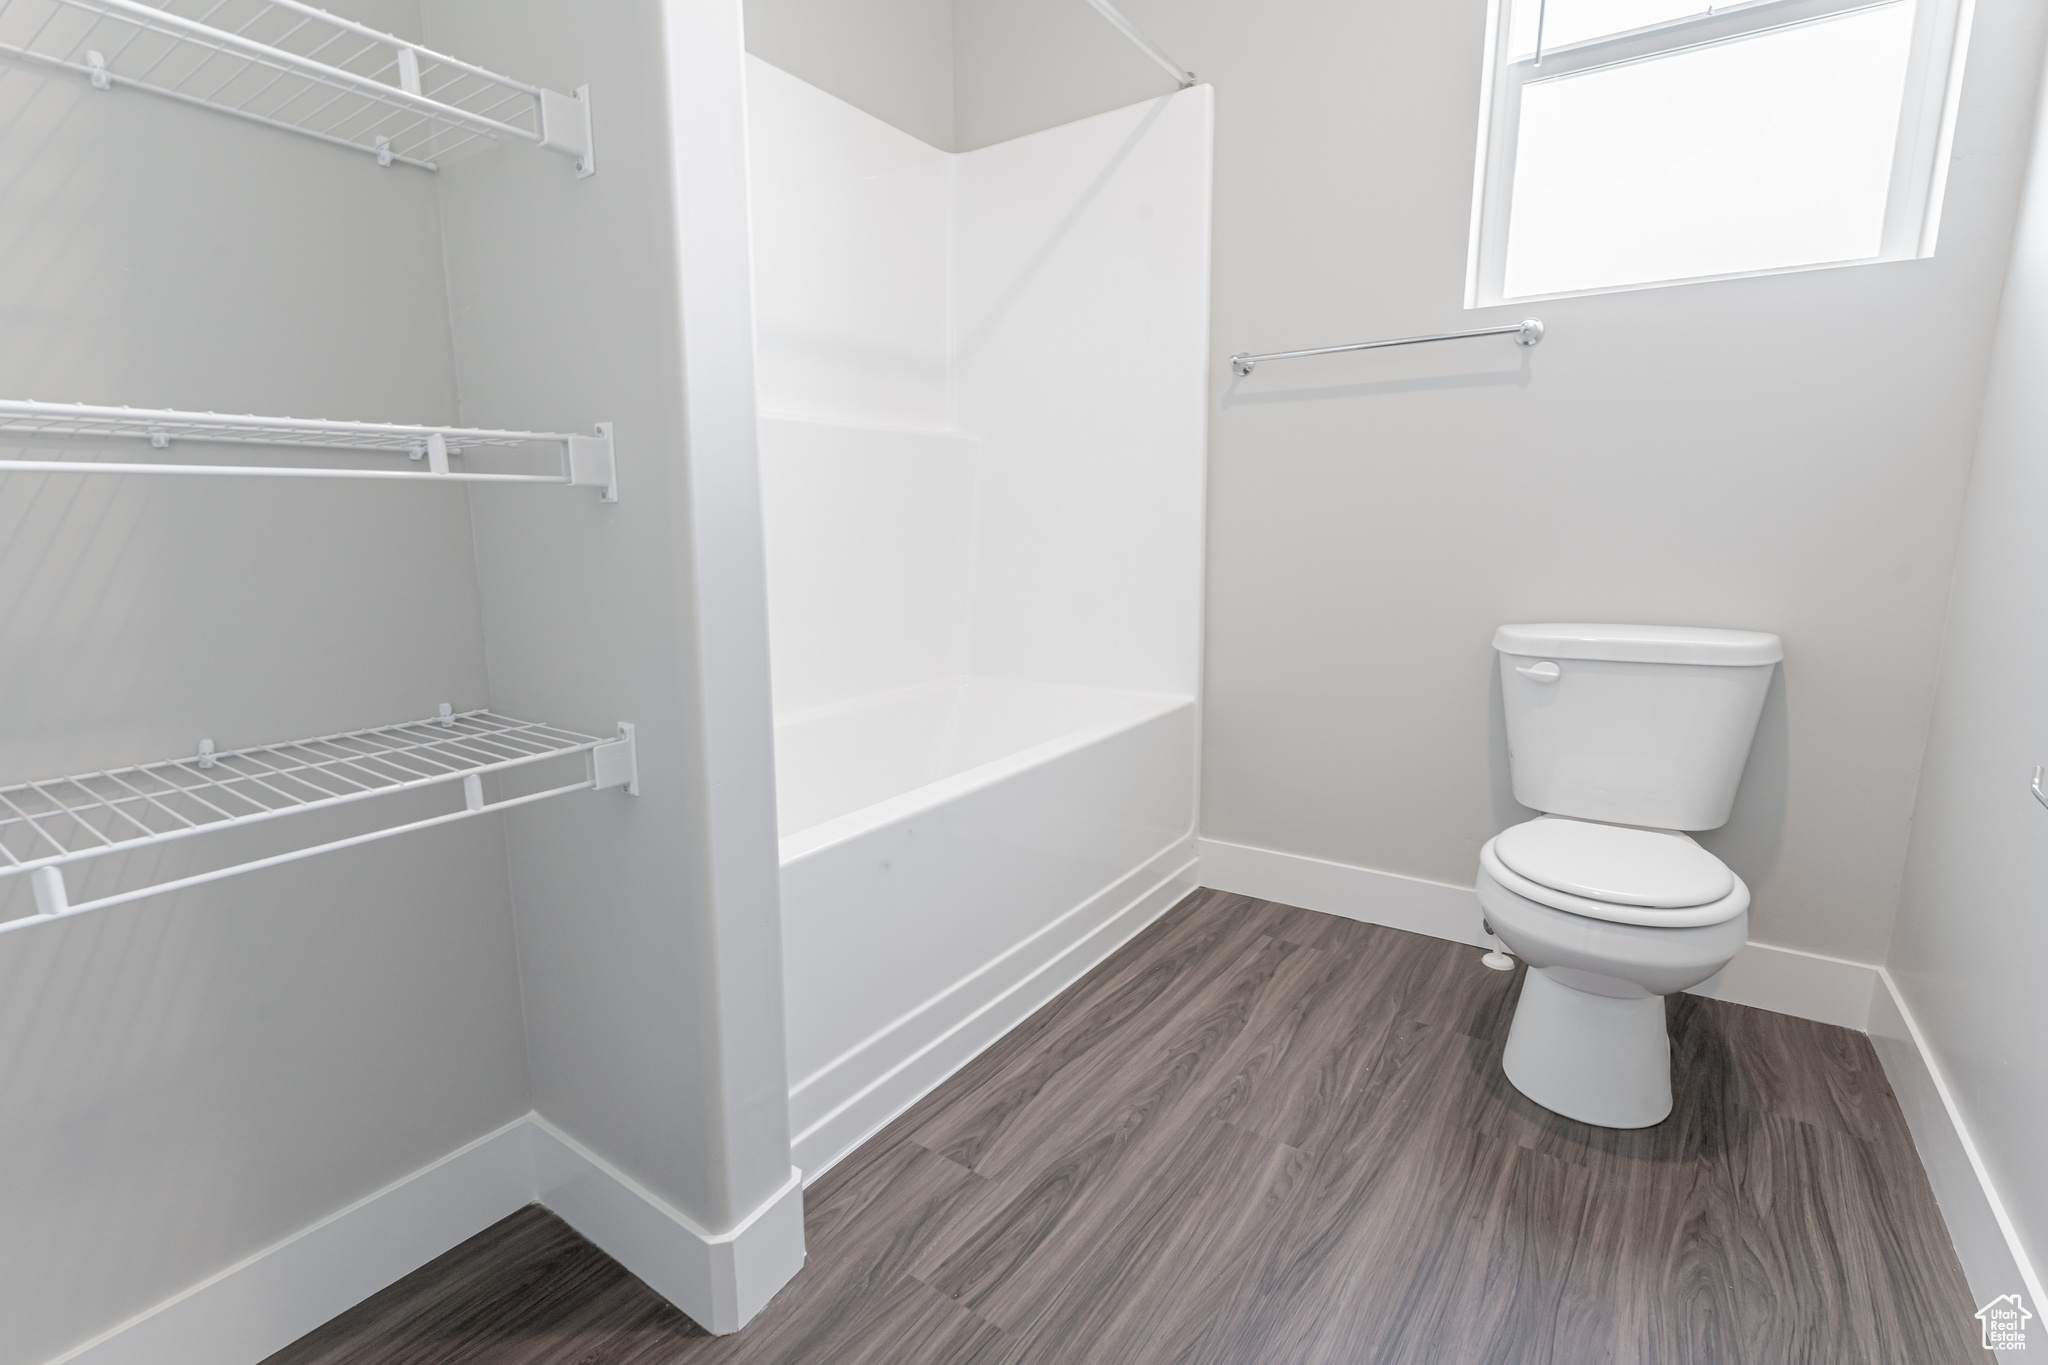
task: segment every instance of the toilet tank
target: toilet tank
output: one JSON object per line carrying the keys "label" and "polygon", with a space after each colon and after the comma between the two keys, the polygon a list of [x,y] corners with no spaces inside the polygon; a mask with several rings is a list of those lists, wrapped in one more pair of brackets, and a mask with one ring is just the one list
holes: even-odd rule
{"label": "toilet tank", "polygon": [[1727,822],[1782,643],[1775,634],[1718,629],[1569,623],[1500,626],[1496,634],[1514,796],[1522,804],[1542,812],[1623,824],[1677,830],[1711,830]]}

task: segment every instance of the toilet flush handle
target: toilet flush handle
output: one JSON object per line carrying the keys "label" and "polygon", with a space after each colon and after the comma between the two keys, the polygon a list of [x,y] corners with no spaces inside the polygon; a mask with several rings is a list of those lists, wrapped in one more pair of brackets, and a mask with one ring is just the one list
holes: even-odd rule
{"label": "toilet flush handle", "polygon": [[1515,667],[1516,672],[1533,681],[1547,684],[1556,682],[1561,677],[1561,670],[1555,662],[1544,661],[1535,664]]}

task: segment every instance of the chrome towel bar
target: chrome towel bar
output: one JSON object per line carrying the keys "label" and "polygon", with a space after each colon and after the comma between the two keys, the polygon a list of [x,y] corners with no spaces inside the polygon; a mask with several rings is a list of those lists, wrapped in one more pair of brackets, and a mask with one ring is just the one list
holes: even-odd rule
{"label": "chrome towel bar", "polygon": [[1517,324],[1490,328],[1264,354],[1239,354],[1231,356],[1231,369],[1240,377],[1250,375],[1257,364],[1265,361],[1385,348],[1498,335],[1514,335],[1518,344],[1533,347],[1543,340],[1545,326],[1539,319],[1529,318]]}

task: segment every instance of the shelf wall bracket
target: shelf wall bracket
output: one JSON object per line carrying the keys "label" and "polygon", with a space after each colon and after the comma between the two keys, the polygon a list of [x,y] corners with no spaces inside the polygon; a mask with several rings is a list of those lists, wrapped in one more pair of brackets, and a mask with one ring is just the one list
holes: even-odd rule
{"label": "shelf wall bracket", "polygon": [[637,765],[635,725],[621,721],[618,725],[618,739],[597,745],[591,751],[593,788],[601,790],[622,786],[628,795],[638,796],[640,792]]}
{"label": "shelf wall bracket", "polygon": [[601,422],[596,424],[597,436],[572,435],[568,439],[569,483],[573,486],[599,487],[601,501],[612,504],[619,501],[612,422]]}
{"label": "shelf wall bracket", "polygon": [[401,46],[395,49],[396,65],[400,89],[406,93],[415,96],[422,95],[418,52],[410,47]]}
{"label": "shelf wall bracket", "polygon": [[591,113],[590,88],[587,84],[576,88],[572,96],[541,87],[539,94],[541,132],[539,146],[574,157],[576,179],[587,178],[595,173],[594,137]]}
{"label": "shelf wall bracket", "polygon": [[61,867],[50,865],[35,869],[31,874],[31,882],[37,914],[44,917],[59,916],[69,910],[69,900]]}

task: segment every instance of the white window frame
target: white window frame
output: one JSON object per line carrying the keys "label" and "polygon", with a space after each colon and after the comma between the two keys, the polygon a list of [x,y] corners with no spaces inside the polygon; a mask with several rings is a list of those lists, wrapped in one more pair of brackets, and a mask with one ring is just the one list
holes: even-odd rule
{"label": "white window frame", "polygon": [[[1540,56],[1511,61],[1511,5],[1537,5],[1541,0],[1490,0],[1465,304],[1469,308],[1926,257],[1934,254],[1973,0],[1758,0],[1718,7],[1711,12],[1543,51]],[[1891,4],[1914,4],[1914,25],[1880,251],[1877,256],[1668,280],[1645,281],[1507,298],[1502,292],[1523,87],[1603,67],[1652,59],[1682,51]]]}

